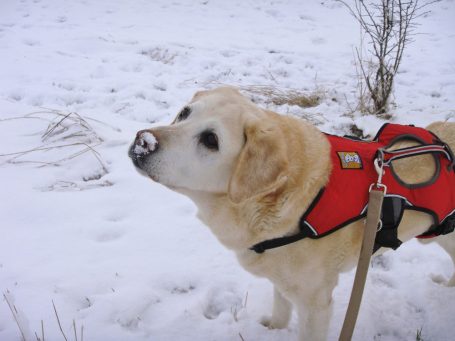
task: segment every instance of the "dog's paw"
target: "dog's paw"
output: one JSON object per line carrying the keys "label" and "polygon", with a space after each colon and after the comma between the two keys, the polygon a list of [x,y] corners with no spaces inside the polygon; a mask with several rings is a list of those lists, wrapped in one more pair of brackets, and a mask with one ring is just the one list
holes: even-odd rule
{"label": "dog's paw", "polygon": [[260,323],[264,326],[270,329],[283,329],[287,327],[287,323],[286,323],[279,321],[274,320],[273,317],[269,316],[265,316],[261,318]]}
{"label": "dog's paw", "polygon": [[264,316],[260,319],[260,323],[265,327],[266,327],[270,329],[275,329],[272,325],[271,316]]}

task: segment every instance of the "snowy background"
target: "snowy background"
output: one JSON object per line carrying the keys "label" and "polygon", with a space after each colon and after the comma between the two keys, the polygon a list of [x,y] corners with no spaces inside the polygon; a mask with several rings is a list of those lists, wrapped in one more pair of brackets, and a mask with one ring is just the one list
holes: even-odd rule
{"label": "snowy background", "polygon": [[[187,199],[138,175],[127,156],[127,148],[137,130],[159,124],[167,124],[196,91],[221,84],[291,88],[319,94],[322,103],[310,109],[284,105],[269,105],[263,97],[256,95],[258,103],[281,113],[308,117],[324,131],[345,134],[354,123],[370,135],[384,122],[355,113],[357,80],[353,50],[359,43],[359,27],[341,4],[326,0],[250,1],[118,0],[0,0],[0,206],[0,341],[21,340],[21,334],[8,306],[9,302],[27,340],[36,340],[35,332],[41,337],[42,322],[46,340],[63,340],[54,312],[53,300],[63,329],[69,340],[75,340],[73,323],[86,340],[296,340],[297,328],[295,315],[287,330],[268,330],[257,321],[271,310],[272,285],[247,273],[237,264],[234,254],[224,249],[195,217],[195,206]],[[440,284],[450,278],[453,268],[450,258],[436,245],[422,246],[414,240],[394,252],[387,253],[372,264],[354,340],[415,340],[419,330],[423,340],[454,340],[455,290]],[[425,125],[435,120],[455,119],[455,0],[445,0],[431,7],[432,12],[421,19],[415,42],[407,48],[395,89],[395,122]],[[335,309],[329,337],[336,341],[345,311],[354,274],[343,274],[334,295]]]}

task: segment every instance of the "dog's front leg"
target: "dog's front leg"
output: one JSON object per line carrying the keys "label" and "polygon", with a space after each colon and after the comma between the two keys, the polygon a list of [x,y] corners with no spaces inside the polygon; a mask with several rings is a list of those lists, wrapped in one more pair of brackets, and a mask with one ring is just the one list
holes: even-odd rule
{"label": "dog's front leg", "polygon": [[300,299],[297,307],[299,324],[299,341],[326,341],[333,307],[332,300],[332,291],[321,289],[313,292],[305,292],[306,295]]}
{"label": "dog's front leg", "polygon": [[262,324],[272,329],[279,329],[286,328],[289,322],[291,316],[292,310],[292,304],[280,293],[278,289],[274,285],[274,297],[272,315],[271,317],[263,317],[261,321]]}

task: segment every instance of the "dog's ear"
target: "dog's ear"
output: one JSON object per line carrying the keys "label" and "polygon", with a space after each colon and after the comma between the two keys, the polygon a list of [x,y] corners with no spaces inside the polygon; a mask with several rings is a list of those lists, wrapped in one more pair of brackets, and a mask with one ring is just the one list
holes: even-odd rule
{"label": "dog's ear", "polygon": [[239,203],[249,198],[257,196],[277,195],[287,182],[288,164],[284,135],[279,126],[264,122],[264,121],[255,120],[246,124],[245,131],[245,136],[246,142],[240,154],[229,183],[228,193],[230,200],[235,203]]}

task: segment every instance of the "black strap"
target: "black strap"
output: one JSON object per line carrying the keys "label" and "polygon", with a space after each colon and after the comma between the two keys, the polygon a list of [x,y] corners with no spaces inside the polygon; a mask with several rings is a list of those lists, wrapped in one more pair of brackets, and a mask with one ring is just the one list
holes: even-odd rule
{"label": "black strap", "polygon": [[384,198],[382,209],[382,214],[381,219],[382,225],[381,229],[377,232],[375,242],[374,249],[373,253],[382,247],[393,248],[391,249],[396,250],[402,243],[398,238],[397,234],[398,226],[401,221],[406,203],[404,199],[400,197],[394,197],[390,196]]}
{"label": "black strap", "polygon": [[439,231],[441,235],[444,235],[453,232],[455,229],[455,211],[451,216],[447,217],[444,221],[440,226]]}
{"label": "black strap", "polygon": [[257,244],[249,248],[257,253],[262,253],[266,250],[283,246],[300,240],[310,236],[310,234],[305,230],[301,231],[300,231],[296,234],[291,236],[287,236],[273,239],[264,241]]}
{"label": "black strap", "polygon": [[262,253],[266,250],[283,246],[298,241],[307,237],[314,236],[314,233],[308,228],[304,222],[306,218],[310,213],[316,205],[322,196],[324,192],[325,188],[322,188],[312,202],[306,211],[300,219],[299,228],[300,228],[299,232],[294,235],[281,237],[268,240],[259,243],[249,248],[257,253]]}
{"label": "black strap", "polygon": [[451,233],[455,231],[455,211],[453,211],[450,215],[445,218],[441,224],[437,225],[435,225],[426,232],[417,237],[419,238],[423,238],[434,237]]}

